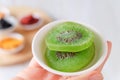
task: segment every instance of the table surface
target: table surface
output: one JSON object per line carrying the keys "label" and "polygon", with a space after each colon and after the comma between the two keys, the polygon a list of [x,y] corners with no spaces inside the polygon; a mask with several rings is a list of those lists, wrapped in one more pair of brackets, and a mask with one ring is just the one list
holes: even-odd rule
{"label": "table surface", "polygon": [[[119,6],[120,1],[118,0],[81,0],[58,0],[60,1],[53,0],[52,4],[49,0],[36,0],[35,4],[33,4],[34,0],[29,0],[29,3],[27,3],[27,0],[24,0],[24,3],[22,2],[23,0],[13,0],[16,2],[12,3],[12,0],[8,0],[7,4],[5,1],[6,0],[1,0],[0,4],[1,4],[5,5],[10,6],[14,4],[15,5],[25,5],[32,6],[36,8],[40,8],[44,10],[45,12],[49,14],[49,16],[50,16],[55,19],[66,19],[77,20],[91,25],[101,32],[106,38],[106,40],[108,40],[112,41],[113,45],[112,49],[111,54],[107,62],[104,67],[102,72],[104,76],[104,80],[120,80],[120,66],[118,63],[120,60],[119,55],[120,57],[120,52],[119,48],[120,42],[119,43],[120,39],[119,35],[120,33],[120,14],[120,4]],[[0,79],[3,80],[8,80],[12,77],[16,75],[16,73],[17,73],[27,66],[29,62],[27,62],[27,63],[10,66],[4,67],[0,67]]]}

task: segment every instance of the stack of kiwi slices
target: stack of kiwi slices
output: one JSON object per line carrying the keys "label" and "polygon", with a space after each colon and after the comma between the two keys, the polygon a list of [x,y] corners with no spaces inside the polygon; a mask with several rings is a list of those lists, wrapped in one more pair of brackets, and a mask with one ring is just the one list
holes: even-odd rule
{"label": "stack of kiwi slices", "polygon": [[92,60],[95,54],[94,37],[94,35],[92,31],[91,31],[83,25],[79,24],[80,23],[70,22],[65,22],[55,25],[55,26],[48,34],[45,39],[45,42],[47,47],[45,55],[46,61],[48,65],[49,66],[54,69],[59,71],[66,72],[73,72],[81,70],[87,66],[89,65],[89,64]]}

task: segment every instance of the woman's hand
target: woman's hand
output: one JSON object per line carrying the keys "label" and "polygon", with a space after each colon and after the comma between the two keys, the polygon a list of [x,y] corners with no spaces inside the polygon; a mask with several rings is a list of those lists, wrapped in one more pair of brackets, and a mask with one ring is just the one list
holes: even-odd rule
{"label": "woman's hand", "polygon": [[57,75],[49,72],[44,69],[33,59],[32,60],[27,68],[22,71],[17,75],[16,76],[15,78],[11,79],[12,80],[103,80],[103,75],[102,77],[101,71],[104,65],[110,54],[111,49],[112,45],[110,41],[107,41],[108,47],[108,54],[105,60],[101,66],[97,69],[87,74],[78,76],[71,76],[73,77],[69,76],[69,77]]}

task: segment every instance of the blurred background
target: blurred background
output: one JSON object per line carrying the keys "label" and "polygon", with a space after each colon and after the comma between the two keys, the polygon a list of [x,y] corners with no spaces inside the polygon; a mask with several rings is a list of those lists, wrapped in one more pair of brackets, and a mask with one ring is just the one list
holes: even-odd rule
{"label": "blurred background", "polygon": [[[0,0],[0,6],[12,7],[21,6],[27,6],[42,10],[43,11],[52,19],[55,20],[64,19],[77,20],[91,25],[100,31],[106,38],[108,40],[112,41],[113,45],[111,54],[107,62],[104,67],[103,71],[102,72],[104,76],[105,79],[103,80],[120,80],[120,67],[119,63],[120,59],[120,49],[119,51],[120,39],[119,35],[120,33],[120,0]],[[14,76],[28,65],[29,61],[28,61],[24,63],[7,66],[0,66],[0,80],[8,80]]]}

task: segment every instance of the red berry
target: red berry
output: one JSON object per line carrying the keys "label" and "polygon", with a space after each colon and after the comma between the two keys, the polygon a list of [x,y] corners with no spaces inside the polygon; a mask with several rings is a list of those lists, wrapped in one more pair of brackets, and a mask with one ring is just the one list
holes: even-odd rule
{"label": "red berry", "polygon": [[22,22],[20,23],[26,25],[29,24],[33,24],[37,22],[38,22],[39,19],[35,18],[31,15],[29,15],[27,16],[23,18],[22,18],[20,22]]}

